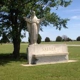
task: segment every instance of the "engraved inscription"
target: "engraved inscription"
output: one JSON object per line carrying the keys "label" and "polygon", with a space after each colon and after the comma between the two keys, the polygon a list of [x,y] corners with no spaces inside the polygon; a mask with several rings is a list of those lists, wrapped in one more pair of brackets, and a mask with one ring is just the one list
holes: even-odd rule
{"label": "engraved inscription", "polygon": [[46,47],[42,48],[42,51],[54,51],[55,49],[55,47]]}
{"label": "engraved inscription", "polygon": [[37,45],[33,47],[32,46],[33,50],[30,52],[33,54],[40,55],[53,54],[66,53],[68,53],[67,48],[67,46],[63,45],[46,45],[48,46],[44,45]]}

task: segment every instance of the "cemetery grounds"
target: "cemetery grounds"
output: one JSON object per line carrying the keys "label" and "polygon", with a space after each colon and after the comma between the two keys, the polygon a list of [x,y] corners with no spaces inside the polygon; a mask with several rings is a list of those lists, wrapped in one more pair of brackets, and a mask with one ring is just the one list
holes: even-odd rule
{"label": "cemetery grounds", "polygon": [[[80,80],[80,46],[68,46],[69,55],[69,59],[72,60],[78,60],[77,62],[67,63],[50,64],[44,65],[33,66],[29,66],[25,67],[20,64],[27,64],[27,60],[26,55],[27,57],[26,50],[26,49],[28,45],[27,43],[21,43],[20,56],[20,58],[16,59],[13,58],[11,54],[12,54],[13,49],[13,45],[10,43],[6,43],[8,44],[0,44],[0,80]],[[73,41],[71,42],[49,42],[48,44],[53,44],[57,43],[58,44],[65,43],[69,45],[80,45],[80,42]],[[42,44],[46,44],[45,42],[42,42]]]}

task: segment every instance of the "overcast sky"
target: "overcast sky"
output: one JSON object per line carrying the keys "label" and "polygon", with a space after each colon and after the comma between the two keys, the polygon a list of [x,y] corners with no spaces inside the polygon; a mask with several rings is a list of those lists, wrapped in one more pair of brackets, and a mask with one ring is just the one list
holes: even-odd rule
{"label": "overcast sky", "polygon": [[[70,19],[70,20],[67,25],[68,29],[66,29],[62,28],[59,32],[59,30],[55,30],[57,29],[51,25],[46,27],[43,27],[43,32],[40,31],[40,35],[42,36],[42,40],[44,41],[45,37],[49,37],[53,42],[55,40],[57,36],[61,36],[66,35],[68,37],[69,37],[74,40],[79,36],[80,36],[80,0],[71,0],[74,1],[70,4],[72,5],[69,5],[69,6],[65,8],[61,7],[58,8],[58,10],[54,9],[51,10],[55,12],[62,18],[66,18]],[[24,42],[28,41],[28,32],[26,32],[26,37],[21,40],[24,41],[26,41]]]}

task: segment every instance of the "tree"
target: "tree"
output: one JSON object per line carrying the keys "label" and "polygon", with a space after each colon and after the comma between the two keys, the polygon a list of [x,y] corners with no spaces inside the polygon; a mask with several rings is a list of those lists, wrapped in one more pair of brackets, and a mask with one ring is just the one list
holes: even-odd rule
{"label": "tree", "polygon": [[80,41],[80,36],[78,36],[76,40],[79,41]]}
{"label": "tree", "polygon": [[63,41],[67,41],[68,39],[69,38],[65,35],[63,35],[62,38]]}
{"label": "tree", "polygon": [[36,12],[36,14],[38,18],[45,17],[45,19],[41,24],[41,25],[45,25],[46,26],[50,24],[53,24],[53,26],[57,27],[55,28],[60,30],[63,25],[64,28],[68,27],[66,26],[68,19],[62,19],[55,13],[54,12],[50,13],[51,8],[57,7],[56,8],[57,10],[59,6],[66,7],[71,3],[71,0],[67,1],[68,0],[0,0],[0,34],[3,34],[3,32],[6,32],[8,38],[12,39],[13,43],[14,51],[13,49],[13,54],[16,59],[19,55],[20,47],[20,41],[21,37],[25,36],[21,33],[22,29],[23,31],[28,29],[26,27],[25,28],[26,24],[23,18],[25,16],[30,17],[30,13],[29,12],[33,10],[37,11]]}
{"label": "tree", "polygon": [[72,39],[68,37],[67,40],[68,41],[72,41]]}
{"label": "tree", "polygon": [[48,37],[46,37],[45,40],[45,42],[50,42],[50,38]]}
{"label": "tree", "polygon": [[62,41],[62,37],[58,36],[57,35],[56,41],[58,42]]}

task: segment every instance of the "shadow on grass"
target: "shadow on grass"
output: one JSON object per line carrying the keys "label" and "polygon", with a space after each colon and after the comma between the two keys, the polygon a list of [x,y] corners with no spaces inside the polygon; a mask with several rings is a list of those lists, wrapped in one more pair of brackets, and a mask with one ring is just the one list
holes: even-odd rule
{"label": "shadow on grass", "polygon": [[16,59],[15,59],[11,53],[4,53],[6,54],[0,53],[0,65],[4,65],[11,62],[11,61],[18,62],[27,62],[27,54],[23,53],[20,53],[20,57]]}

